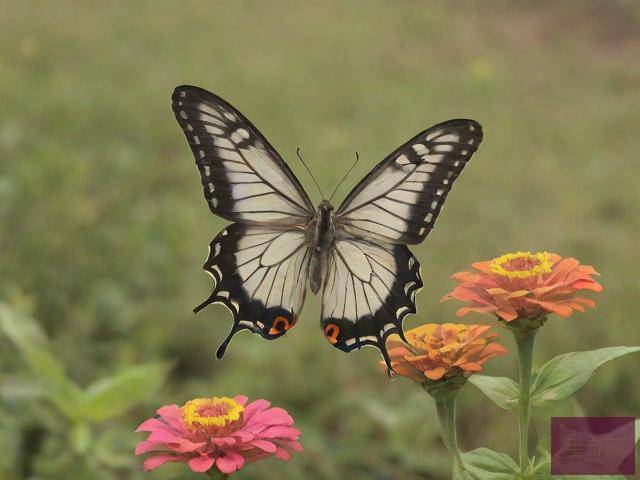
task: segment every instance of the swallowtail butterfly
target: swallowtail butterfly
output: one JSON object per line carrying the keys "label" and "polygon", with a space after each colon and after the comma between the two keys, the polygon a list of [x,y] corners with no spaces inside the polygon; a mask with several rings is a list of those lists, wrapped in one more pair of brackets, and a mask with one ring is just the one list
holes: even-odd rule
{"label": "swallowtail butterfly", "polygon": [[228,336],[217,350],[217,357],[222,358],[231,339],[238,331],[249,330],[271,340],[281,337],[297,323],[308,286],[314,294],[322,292],[321,326],[327,340],[335,347],[346,352],[368,345],[376,346],[390,366],[384,340],[394,332],[403,337],[402,322],[405,317],[416,312],[415,293],[423,286],[418,262],[406,245],[422,243],[432,229],[452,185],[482,141],[482,128],[476,121],[463,119],[449,120],[421,132],[386,157],[353,189],[337,210],[326,199],[314,207],[302,186],[282,158],[255,126],[239,111],[217,95],[195,86],[179,86],[172,95],[172,108],[193,153],[200,174],[206,200],[212,212],[232,223],[212,240],[204,268],[214,279],[213,293],[195,311],[213,303],[223,303],[233,314],[233,325]]}

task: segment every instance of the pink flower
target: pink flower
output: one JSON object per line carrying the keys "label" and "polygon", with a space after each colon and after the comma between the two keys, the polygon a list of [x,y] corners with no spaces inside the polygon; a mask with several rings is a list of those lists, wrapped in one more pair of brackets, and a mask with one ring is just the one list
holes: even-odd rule
{"label": "pink flower", "polygon": [[199,398],[189,401],[181,407],[174,405],[164,406],[157,410],[157,417],[146,420],[137,428],[135,432],[150,432],[147,440],[139,443],[134,454],[153,453],[143,462],[143,470],[150,471],[168,462],[185,462],[193,472],[205,472],[214,467],[224,474],[230,474],[242,468],[247,461],[251,462],[274,455],[281,460],[290,460],[292,451],[302,452],[302,448],[298,440],[301,432],[292,426],[294,422],[291,416],[282,408],[270,408],[270,403],[262,399],[248,403],[247,396],[237,396],[232,399],[225,397]]}

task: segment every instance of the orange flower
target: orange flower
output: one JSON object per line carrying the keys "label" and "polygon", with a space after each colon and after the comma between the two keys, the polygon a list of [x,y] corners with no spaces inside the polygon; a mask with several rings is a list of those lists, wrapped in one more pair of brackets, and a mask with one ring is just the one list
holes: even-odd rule
{"label": "orange flower", "polygon": [[482,370],[482,364],[489,358],[508,353],[504,347],[496,343],[491,343],[497,338],[496,334],[486,332],[492,327],[480,325],[470,325],[445,323],[441,325],[437,324],[428,324],[412,329],[405,333],[408,344],[402,341],[399,336],[395,334],[390,336],[387,342],[387,347],[393,369],[399,375],[405,376],[419,382],[423,382],[428,379],[437,380],[462,374],[466,376]]}
{"label": "orange flower", "polygon": [[470,312],[493,313],[507,322],[520,318],[535,319],[553,312],[562,317],[569,317],[575,310],[584,311],[584,306],[594,307],[596,302],[587,298],[575,297],[576,292],[583,290],[601,292],[602,286],[591,276],[598,275],[592,266],[582,265],[574,258],[563,258],[556,254],[544,252],[542,253],[518,252],[504,255],[489,261],[479,262],[472,265],[479,273],[465,271],[456,273],[452,276],[458,283],[454,290],[440,300],[443,301],[452,298],[468,303],[472,306],[460,308],[456,313],[460,318]]}

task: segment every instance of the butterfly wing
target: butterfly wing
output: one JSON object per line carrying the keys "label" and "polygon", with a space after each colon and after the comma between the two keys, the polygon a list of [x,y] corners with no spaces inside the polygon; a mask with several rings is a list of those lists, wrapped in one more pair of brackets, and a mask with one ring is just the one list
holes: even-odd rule
{"label": "butterfly wing", "polygon": [[419,270],[419,263],[405,245],[377,243],[352,237],[336,238],[330,254],[322,302],[322,327],[327,340],[337,348],[346,352],[360,348],[365,345],[371,345],[379,348],[389,367],[390,363],[385,347],[385,340],[390,334],[402,332],[402,321],[409,314],[416,313],[415,300],[416,291],[423,286]]}
{"label": "butterfly wing", "polygon": [[346,352],[371,344],[381,351],[389,370],[391,366],[385,345],[386,337],[397,332],[403,339],[402,322],[405,317],[416,312],[415,293],[422,285],[418,262],[406,245],[420,243],[430,232],[454,181],[459,175],[482,140],[482,127],[474,120],[452,120],[437,125],[419,134],[385,158],[350,193],[336,213],[336,240],[331,251],[323,295],[322,325],[326,337],[336,347]]}
{"label": "butterfly wing", "polygon": [[231,331],[217,352],[217,357],[222,358],[231,339],[239,331],[247,329],[270,340],[280,337],[296,324],[304,302],[310,254],[306,232],[298,228],[277,228],[259,225],[234,223],[220,233],[210,244],[209,255],[204,268],[214,279],[214,288],[210,297],[194,310],[197,311],[212,303],[222,303],[232,312],[234,321]]}
{"label": "butterfly wing", "polygon": [[336,213],[336,223],[345,233],[388,243],[415,244],[422,242],[431,230],[447,196],[454,182],[482,141],[482,128],[478,122],[460,119],[438,124],[419,134],[389,155],[372,170],[350,193]]}
{"label": "butterfly wing", "polygon": [[278,338],[296,323],[304,302],[309,261],[309,246],[305,226],[314,215],[315,210],[302,186],[276,151],[250,121],[230,104],[214,94],[197,87],[183,86],[176,88],[172,96],[172,107],[177,120],[182,128],[196,160],[206,199],[212,212],[234,223],[221,232],[210,244],[209,256],[203,268],[214,278],[214,288],[209,298],[194,310],[197,311],[212,303],[224,304],[233,313],[233,325],[230,333],[217,352],[218,359],[223,356],[232,337],[241,330],[247,329],[268,339]]}
{"label": "butterfly wing", "polygon": [[190,86],[180,86],[175,89],[172,96],[172,106],[176,119],[182,128],[193,153],[200,174],[206,200],[213,213],[231,221],[289,224],[303,224],[314,215],[314,207],[299,182],[277,152],[245,116],[227,102],[214,94],[198,87]]}

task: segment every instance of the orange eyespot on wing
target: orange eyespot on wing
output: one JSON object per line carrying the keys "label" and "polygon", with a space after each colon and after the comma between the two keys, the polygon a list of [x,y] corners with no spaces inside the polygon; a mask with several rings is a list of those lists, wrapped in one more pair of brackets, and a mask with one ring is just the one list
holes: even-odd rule
{"label": "orange eyespot on wing", "polygon": [[275,318],[269,333],[271,335],[276,335],[280,333],[285,332],[291,328],[295,323],[295,319],[291,324],[288,318],[284,316],[278,316]]}
{"label": "orange eyespot on wing", "polygon": [[340,332],[340,327],[334,324],[329,324],[324,328],[324,333],[328,341],[332,344],[336,344],[338,341],[338,336]]}

